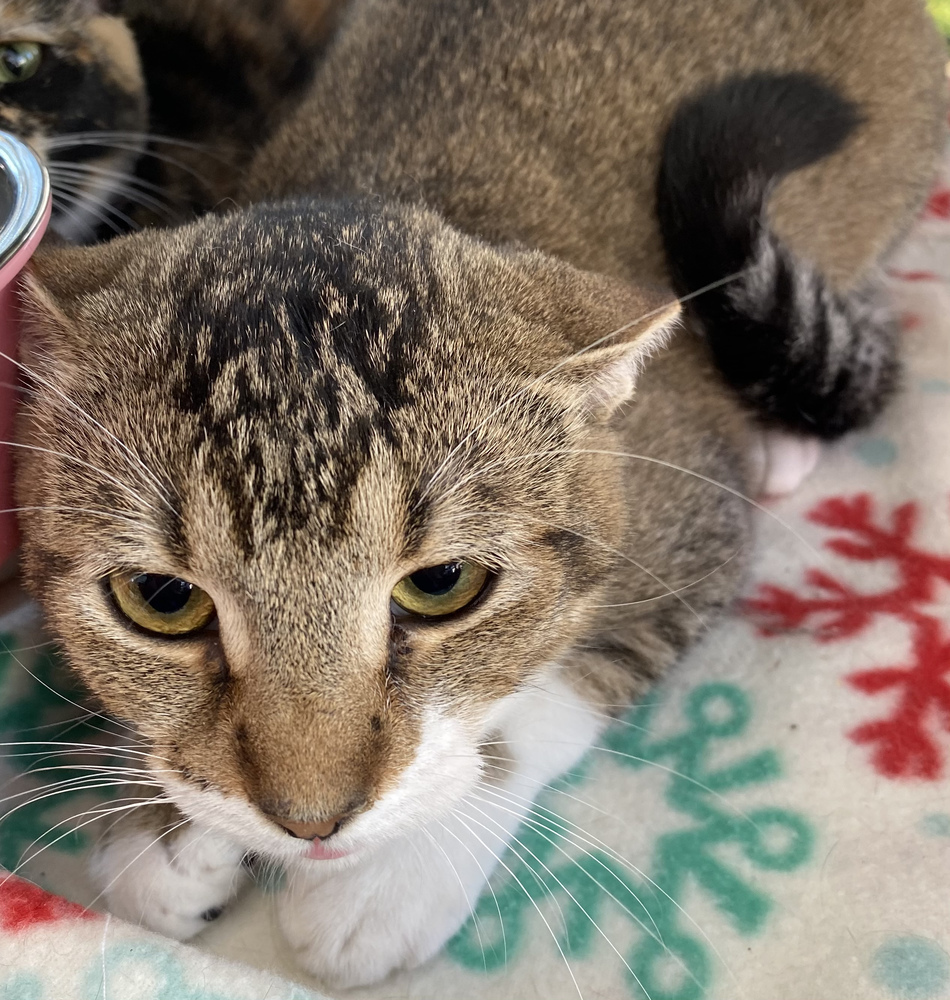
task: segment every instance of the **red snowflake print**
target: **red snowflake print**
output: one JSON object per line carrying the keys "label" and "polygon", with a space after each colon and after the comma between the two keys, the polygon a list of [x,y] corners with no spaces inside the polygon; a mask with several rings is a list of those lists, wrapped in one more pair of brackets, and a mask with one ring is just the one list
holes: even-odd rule
{"label": "red snowflake print", "polygon": [[944,761],[939,741],[941,730],[950,733],[950,636],[939,618],[928,612],[941,583],[950,584],[950,557],[934,554],[913,544],[920,513],[916,504],[908,502],[895,508],[887,521],[879,515],[869,495],[826,499],[809,512],[810,521],[837,532],[824,545],[834,553],[855,563],[890,562],[895,572],[894,584],[874,594],[860,591],[823,571],[811,569],[805,576],[806,595],[772,585],[763,585],[755,598],[747,602],[747,609],[758,618],[761,633],[769,637],[791,629],[810,628],[818,642],[834,642],[859,635],[881,616],[890,616],[904,622],[910,630],[912,643],[910,662],[856,672],[845,678],[852,687],[872,697],[887,692],[896,695],[891,715],[860,725],[848,735],[855,743],[870,745],[874,769],[886,777],[934,780],[941,776]]}
{"label": "red snowflake print", "polygon": [[931,195],[927,203],[925,210],[925,217],[933,218],[943,220],[950,220],[950,188],[942,187],[934,191]]}
{"label": "red snowflake print", "polygon": [[31,926],[59,921],[65,919],[97,919],[98,915],[76,904],[50,894],[23,879],[4,873],[0,873],[0,927],[5,931],[19,931]]}

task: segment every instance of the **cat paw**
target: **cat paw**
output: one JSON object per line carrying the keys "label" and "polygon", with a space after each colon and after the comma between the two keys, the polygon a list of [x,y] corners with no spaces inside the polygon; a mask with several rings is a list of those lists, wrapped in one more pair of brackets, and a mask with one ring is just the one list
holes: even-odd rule
{"label": "cat paw", "polygon": [[762,432],[756,444],[752,459],[758,473],[761,495],[770,498],[779,498],[793,493],[815,469],[821,457],[820,440],[784,432],[771,430]]}
{"label": "cat paw", "polygon": [[241,889],[249,876],[243,866],[243,849],[211,830],[188,823],[179,831],[162,836],[163,827],[134,824],[116,831],[94,851],[91,861],[92,873],[108,910],[116,916],[171,938],[185,940],[195,935],[220,915],[226,905]]}
{"label": "cat paw", "polygon": [[[470,905],[456,877],[440,871],[439,862],[430,857],[427,864],[420,864],[412,845],[405,841],[386,847],[352,867],[321,878],[298,870],[291,881],[292,887],[278,900],[278,914],[283,934],[299,964],[329,988],[338,989],[370,985],[401,969],[413,968],[435,955],[470,914]],[[470,897],[476,899],[480,886],[472,886]]]}

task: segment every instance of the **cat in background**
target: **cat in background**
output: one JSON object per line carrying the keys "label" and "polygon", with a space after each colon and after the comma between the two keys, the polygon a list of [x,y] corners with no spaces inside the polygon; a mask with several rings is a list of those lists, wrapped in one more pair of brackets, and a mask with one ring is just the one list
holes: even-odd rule
{"label": "cat in background", "polygon": [[306,88],[340,6],[333,0],[6,0],[0,6],[0,127],[31,144],[49,170],[53,194],[52,230],[69,242],[86,242],[138,228],[140,224],[185,221],[236,193],[245,163]]}
{"label": "cat in background", "polygon": [[[751,533],[746,495],[759,486],[749,456],[760,422],[832,437],[874,418],[892,390],[897,370],[895,327],[875,288],[874,273],[922,201],[944,137],[944,47],[917,0],[801,0],[795,3],[581,0],[356,0],[300,105],[248,169],[241,211],[92,248],[47,251],[34,262],[24,362],[35,377],[23,418],[19,486],[27,579],[75,668],[109,709],[137,730],[161,794],[113,827],[96,856],[96,873],[112,911],[181,939],[196,933],[242,886],[246,852],[287,863],[293,875],[276,902],[283,930],[301,964],[325,982],[348,987],[430,958],[465,919],[539,789],[572,765],[608,723],[688,648],[735,598]],[[667,282],[691,297],[684,331]]]}
{"label": "cat in background", "polygon": [[0,6],[0,126],[30,144],[48,168],[53,194],[52,230],[68,241],[89,241],[119,198],[136,192],[133,179],[137,161],[145,146],[147,127],[147,100],[136,44],[125,22],[104,12],[94,0],[5,0]]}

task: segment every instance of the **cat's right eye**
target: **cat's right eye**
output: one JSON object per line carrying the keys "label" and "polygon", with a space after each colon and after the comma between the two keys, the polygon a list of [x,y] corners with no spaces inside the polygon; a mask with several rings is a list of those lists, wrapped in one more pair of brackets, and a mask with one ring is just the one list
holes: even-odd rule
{"label": "cat's right eye", "polygon": [[23,82],[36,74],[42,61],[42,48],[38,43],[30,42],[10,42],[0,44],[0,84]]}
{"label": "cat's right eye", "polygon": [[131,622],[143,629],[163,636],[180,637],[196,633],[209,625],[215,614],[215,606],[209,595],[193,584],[179,578],[160,574],[121,571],[112,573],[108,578],[109,589],[117,607]]}

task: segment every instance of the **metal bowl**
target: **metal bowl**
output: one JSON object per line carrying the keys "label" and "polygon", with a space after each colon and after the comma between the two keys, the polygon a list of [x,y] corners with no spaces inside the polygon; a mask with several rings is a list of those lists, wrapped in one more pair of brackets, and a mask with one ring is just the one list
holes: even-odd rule
{"label": "metal bowl", "polygon": [[13,136],[0,131],[0,579],[18,542],[13,496],[13,448],[10,444],[14,430],[17,389],[16,357],[20,326],[19,307],[14,280],[25,265],[43,236],[50,217],[51,199],[48,175],[40,160],[29,147]]}
{"label": "metal bowl", "polygon": [[0,132],[0,284],[8,285],[19,269],[8,273],[8,265],[15,262],[20,251],[39,239],[45,226],[51,204],[49,179],[46,170],[38,158],[29,147],[8,133]]}

